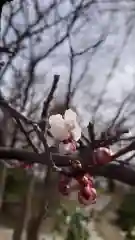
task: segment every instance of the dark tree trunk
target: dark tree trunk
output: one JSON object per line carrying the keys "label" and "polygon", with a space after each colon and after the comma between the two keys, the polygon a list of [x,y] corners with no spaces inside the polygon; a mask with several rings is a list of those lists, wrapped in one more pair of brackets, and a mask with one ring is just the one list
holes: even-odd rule
{"label": "dark tree trunk", "polygon": [[16,228],[13,233],[12,238],[12,240],[21,240],[22,236],[23,229],[24,225],[25,216],[26,202],[26,195],[23,200],[22,199],[21,210],[20,215],[18,219]]}
{"label": "dark tree trunk", "polygon": [[31,213],[31,204],[34,188],[35,181],[34,177],[32,177],[29,182],[29,187],[28,185],[27,193],[25,195],[23,200],[22,201],[21,210],[19,218],[17,222],[17,225],[14,231],[13,235],[12,240],[21,240],[22,235],[23,231],[26,227],[27,223]]}
{"label": "dark tree trunk", "polygon": [[[59,195],[57,189],[57,176],[50,170],[49,169],[45,178],[40,191],[41,191],[41,194],[39,193],[38,205],[37,214],[34,213],[34,211],[32,211],[33,213],[30,220],[29,220],[27,228],[27,240],[38,240],[38,237],[39,231],[42,221],[46,219],[48,215],[48,212],[51,213],[50,210],[54,209],[58,206],[59,202]],[[55,198],[51,195],[55,195]]]}
{"label": "dark tree trunk", "polygon": [[27,229],[27,240],[38,240],[38,235],[40,226],[43,219],[44,217],[45,219],[45,213],[44,215],[45,211],[44,212],[45,205],[45,201],[41,204],[40,209],[40,211],[37,217],[32,217],[29,221]]}

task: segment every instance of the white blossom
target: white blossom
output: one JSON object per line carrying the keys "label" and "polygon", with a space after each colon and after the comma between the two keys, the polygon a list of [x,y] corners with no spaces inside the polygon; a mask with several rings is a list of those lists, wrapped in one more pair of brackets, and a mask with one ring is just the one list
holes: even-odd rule
{"label": "white blossom", "polygon": [[56,115],[54,115],[50,116],[49,121],[50,127],[51,125],[50,131],[54,138],[58,140],[62,141],[66,139],[68,139],[69,135],[69,132],[67,128],[66,127],[65,122],[62,116],[63,115],[58,114]]}
{"label": "white blossom", "polygon": [[56,140],[62,141],[68,139],[71,135],[73,139],[73,140],[78,141],[80,139],[81,135],[81,129],[77,121],[77,116],[75,112],[70,109],[69,109],[65,111],[64,118],[62,115],[58,114],[50,116],[49,121],[50,127],[50,131],[53,136]]}

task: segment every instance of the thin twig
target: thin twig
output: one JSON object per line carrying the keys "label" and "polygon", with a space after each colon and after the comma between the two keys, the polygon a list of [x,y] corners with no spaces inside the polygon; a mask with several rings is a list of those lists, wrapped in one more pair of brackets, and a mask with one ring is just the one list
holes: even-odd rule
{"label": "thin twig", "polygon": [[38,149],[37,149],[31,140],[28,133],[26,132],[24,128],[22,123],[21,123],[20,119],[15,119],[20,129],[24,134],[28,142],[32,148],[34,152],[39,153]]}
{"label": "thin twig", "polygon": [[30,119],[26,117],[22,114],[16,110],[14,109],[16,108],[14,108],[9,104],[7,100],[3,99],[5,98],[3,97],[1,91],[0,94],[0,106],[8,110],[9,110],[10,113],[13,118],[15,118],[23,120],[24,122],[28,124],[31,124],[36,123]]}
{"label": "thin twig", "polygon": [[51,102],[53,98],[54,93],[57,87],[60,77],[59,75],[54,75],[54,78],[52,86],[49,94],[46,100],[44,101],[43,108],[41,116],[41,118],[45,118],[47,116],[48,108],[49,110],[49,105]]}
{"label": "thin twig", "polygon": [[89,121],[88,130],[89,136],[91,143],[92,149],[96,148],[95,147],[95,138],[94,125],[90,122]]}

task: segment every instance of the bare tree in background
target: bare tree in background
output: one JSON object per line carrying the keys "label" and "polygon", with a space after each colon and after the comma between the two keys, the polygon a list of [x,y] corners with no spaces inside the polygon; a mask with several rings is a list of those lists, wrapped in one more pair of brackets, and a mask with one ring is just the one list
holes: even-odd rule
{"label": "bare tree in background", "polygon": [[[100,26],[98,36],[90,41],[80,44],[79,40],[83,35],[83,27],[93,25],[92,18],[93,9],[100,14],[96,1],[81,1],[75,2],[67,1],[70,9],[66,9],[64,1],[40,2],[36,0],[29,2],[26,0],[14,1],[5,6],[2,18],[2,48],[3,54],[8,53],[7,60],[4,67],[2,68],[0,78],[5,84],[4,90],[6,96],[9,89],[9,100],[14,106],[17,112],[13,109],[10,106],[2,97],[0,103],[1,107],[8,111],[18,124],[13,127],[12,139],[10,148],[0,148],[0,159],[16,159],[20,161],[31,162],[36,162],[47,165],[47,174],[42,185],[42,194],[38,204],[39,207],[36,214],[32,213],[27,226],[27,240],[37,240],[39,228],[43,218],[46,216],[50,198],[51,192],[47,193],[47,189],[53,182],[51,177],[52,173],[50,158],[44,135],[46,127],[45,125],[49,106],[55,89],[58,82],[55,80],[53,84],[54,88],[50,98],[47,93],[50,89],[50,85],[46,76],[51,67],[56,64],[54,59],[56,55],[60,63],[63,61],[69,66],[69,77],[64,85],[68,85],[68,90],[66,91],[65,106],[67,108],[72,105],[72,101],[77,91],[82,85],[94,56],[105,42],[109,32],[112,21],[112,13],[110,14],[107,26]],[[93,166],[89,171],[94,175],[102,175],[112,179],[116,179],[131,185],[135,185],[134,170],[128,163],[124,164],[119,162],[108,165],[103,168]],[[112,78],[115,71],[119,63],[120,56],[128,41],[128,39],[133,29],[133,14],[127,17],[125,38],[122,45],[113,60],[112,66],[106,78],[106,82],[98,98],[96,97],[92,104],[91,112],[93,113],[93,121],[96,125],[96,115],[100,107],[105,104],[103,100],[107,85]],[[28,191],[28,195],[23,202],[24,205],[22,209],[23,213],[20,219],[20,225],[14,233],[13,239],[20,239],[23,228],[29,195]],[[37,146],[33,145],[29,134],[24,126],[29,124],[33,128],[42,144],[41,153],[37,151]],[[15,148],[17,142],[20,135],[20,130],[24,133],[31,150],[30,152]],[[119,140],[119,136],[109,136],[108,128],[104,130],[107,139],[100,139],[93,144],[106,145]],[[78,151],[82,161],[88,163],[90,158],[90,148],[86,146]],[[116,115],[111,124],[110,129],[117,125],[120,127],[124,119],[119,116],[125,104],[121,105]],[[69,159],[65,157],[65,162],[62,156],[58,156],[53,154],[55,164],[61,167],[63,163],[69,165]],[[131,144],[116,154],[114,158],[134,149],[134,142],[126,139]],[[69,53],[65,58],[60,58],[58,52],[63,50],[63,44],[68,45]],[[77,76],[74,74],[78,70],[77,63],[83,58],[86,63]],[[46,99],[48,95],[48,101],[44,101],[44,111],[42,111],[42,106],[38,104],[38,98]],[[93,82],[91,81],[86,85],[91,87]],[[90,96],[93,100],[92,92],[87,91]],[[33,190],[31,191],[31,181],[29,190],[33,195]],[[134,116],[134,110],[131,110],[131,115]],[[15,93],[11,95],[11,87]],[[79,43],[77,47],[76,39]],[[6,87],[8,82],[9,88]],[[124,102],[127,104],[128,99]],[[23,117],[23,114],[28,117]],[[110,126],[109,122],[107,126]]]}
{"label": "bare tree in background", "polygon": [[[45,75],[38,73],[38,77],[36,71],[38,66],[42,65],[42,61],[52,56],[59,47],[67,41],[69,42],[70,50],[71,48],[70,43],[72,35],[76,35],[75,31],[78,32],[75,26],[79,18],[83,18],[83,22],[87,21],[84,12],[94,3],[86,3],[82,1],[76,5],[67,13],[62,16],[59,11],[59,8],[63,1],[59,1],[59,3],[53,2],[46,6],[46,5],[42,7],[42,4],[37,1],[32,1],[28,8],[26,6],[28,1],[20,1],[16,3],[6,5],[2,20],[6,25],[2,32],[2,40],[3,52],[7,50],[9,51],[10,55],[8,60],[1,72],[1,79],[6,79],[6,73],[10,70],[12,73],[12,77],[14,84],[11,88],[15,88],[16,96],[12,95],[11,100],[20,112],[28,110],[28,106],[33,85],[39,87],[39,91],[41,91],[39,85],[45,83]],[[85,50],[84,47],[81,51],[75,52],[71,51],[71,61],[70,65],[72,69],[72,57],[82,56],[82,55],[87,53],[90,49],[94,49],[101,44],[105,36],[104,32],[101,28],[101,37],[93,44],[92,42]],[[42,216],[44,205],[39,203],[41,207],[40,213],[33,223],[33,217],[30,223],[30,228],[33,230],[27,230],[30,231],[29,238],[32,237],[32,231],[35,238],[36,238],[37,233],[35,233],[39,227]],[[14,233],[14,239],[19,239],[19,238],[23,229],[24,219],[25,218],[23,209],[20,220],[20,224]],[[15,145],[18,133],[18,130],[15,126],[12,142],[12,147],[16,146]],[[72,75],[69,81],[68,93],[71,94],[71,87]],[[51,39],[51,41],[44,40],[44,36],[49,34]],[[20,57],[21,60],[20,65],[16,64],[16,63]],[[66,105],[68,105],[69,97],[67,95],[67,101]],[[20,16],[22,22],[20,27]],[[83,72],[80,77],[82,81]],[[13,31],[9,38],[10,31]],[[35,87],[35,91],[38,91],[38,88]],[[16,90],[21,88],[21,92]],[[33,15],[30,16],[30,11]],[[77,27],[81,28],[81,25]],[[75,85],[73,89],[76,89]]]}

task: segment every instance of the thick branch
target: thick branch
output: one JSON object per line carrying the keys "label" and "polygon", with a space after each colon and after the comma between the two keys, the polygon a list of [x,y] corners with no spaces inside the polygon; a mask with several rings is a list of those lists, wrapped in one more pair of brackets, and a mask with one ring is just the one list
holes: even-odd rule
{"label": "thick branch", "polygon": [[111,163],[104,167],[100,168],[96,167],[94,170],[94,168],[90,171],[94,174],[93,175],[103,176],[103,177],[112,179],[117,180],[126,184],[128,184],[132,186],[135,186],[135,170],[132,166],[128,166],[115,163]]}
{"label": "thick branch", "polygon": [[2,147],[0,147],[0,159],[4,159],[9,160],[14,159],[25,162],[30,163],[38,162],[38,161],[42,163],[41,159],[39,155],[33,152],[29,152],[22,149],[17,149]]}
{"label": "thick branch", "polygon": [[[114,179],[127,184],[132,185],[130,186],[135,186],[135,169],[130,166],[123,165],[116,163],[112,163],[103,167],[95,166],[87,168],[88,171],[95,176],[103,176],[107,178]],[[46,158],[46,154],[44,153],[38,154],[19,149],[6,148],[2,147],[4,148],[0,148],[0,159],[9,159],[7,160],[13,159],[17,159],[17,160],[29,163],[33,163],[35,162],[47,165],[49,164],[49,160]],[[70,163],[69,162],[70,160],[76,157],[77,156],[64,156],[57,154],[53,153],[55,154],[52,154],[53,160],[57,166],[69,166]]]}
{"label": "thick branch", "polygon": [[[16,149],[5,147],[0,147],[0,159],[4,159],[3,158],[7,160],[15,159],[19,161],[22,161],[28,163],[40,163],[46,165],[50,164],[49,163],[49,161],[47,157],[47,154],[44,152],[40,154],[38,154],[34,152],[28,151],[21,149]],[[53,156],[54,160],[58,166],[69,166],[69,160],[74,158],[74,156],[65,156],[54,153]]]}

